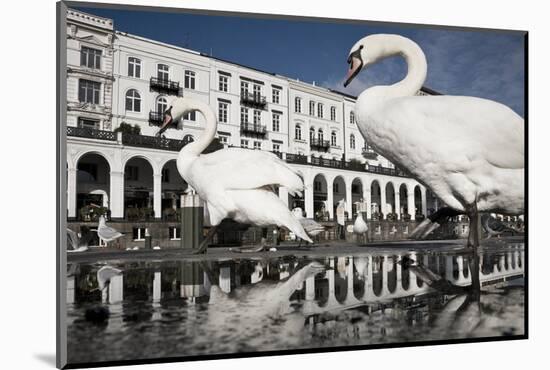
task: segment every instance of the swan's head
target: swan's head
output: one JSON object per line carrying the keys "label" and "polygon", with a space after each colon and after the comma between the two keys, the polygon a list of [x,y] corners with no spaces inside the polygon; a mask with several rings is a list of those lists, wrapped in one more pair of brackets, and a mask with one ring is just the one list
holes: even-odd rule
{"label": "swan's head", "polygon": [[164,124],[170,124],[175,121],[178,121],[185,114],[190,111],[194,110],[191,105],[191,100],[182,98],[175,98],[170,104],[168,109],[164,113]]}
{"label": "swan's head", "polygon": [[347,62],[349,65],[349,69],[344,84],[346,88],[362,69],[375,63],[386,56],[384,48],[384,44],[378,35],[371,35],[363,38],[357,42],[353,46],[350,51]]}

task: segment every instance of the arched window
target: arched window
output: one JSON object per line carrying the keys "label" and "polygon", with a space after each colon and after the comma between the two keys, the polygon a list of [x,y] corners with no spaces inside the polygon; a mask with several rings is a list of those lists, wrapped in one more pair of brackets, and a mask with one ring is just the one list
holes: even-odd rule
{"label": "arched window", "polygon": [[336,146],[337,144],[337,136],[335,131],[332,131],[331,136],[331,146]]}
{"label": "arched window", "polygon": [[321,144],[322,143],[324,138],[324,134],[322,130],[320,129],[319,128],[318,135],[318,140]]}
{"label": "arched window", "polygon": [[295,139],[298,140],[302,140],[302,134],[301,127],[300,125],[296,125],[295,128]]}
{"label": "arched window", "polygon": [[160,95],[157,99],[157,105],[156,105],[158,114],[159,113],[164,113],[167,109],[168,105],[167,104],[167,100],[165,97],[161,96]]}
{"label": "arched window", "polygon": [[141,111],[141,99],[140,95],[137,90],[133,89],[130,89],[126,94],[126,99],[125,103],[126,111],[139,112]]}
{"label": "arched window", "polygon": [[355,149],[356,144],[355,139],[355,137],[352,133],[350,136],[350,147],[351,149]]}
{"label": "arched window", "polygon": [[131,77],[140,78],[141,76],[141,60],[137,58],[133,57],[129,57],[128,60],[128,76]]}
{"label": "arched window", "polygon": [[310,129],[310,142],[314,142],[315,140],[315,130],[312,126]]}

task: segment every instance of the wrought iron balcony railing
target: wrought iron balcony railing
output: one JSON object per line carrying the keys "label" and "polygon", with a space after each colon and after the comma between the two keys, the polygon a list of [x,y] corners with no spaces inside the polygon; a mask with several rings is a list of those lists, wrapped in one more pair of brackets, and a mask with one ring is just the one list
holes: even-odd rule
{"label": "wrought iron balcony railing", "polygon": [[150,90],[168,94],[172,95],[183,96],[182,90],[180,87],[179,82],[165,79],[161,79],[154,77],[150,77]]}
{"label": "wrought iron balcony railing", "polygon": [[362,154],[365,159],[377,160],[378,154],[369,146],[367,146],[362,148]]}
{"label": "wrought iron balcony railing", "polygon": [[301,164],[308,164],[307,156],[304,155],[287,153],[286,156],[286,160],[288,163]]}
{"label": "wrought iron balcony railing", "polygon": [[103,140],[116,141],[117,137],[115,132],[111,131],[107,131],[89,128],[73,127],[67,126],[67,135],[70,136],[87,138]]}
{"label": "wrought iron balcony railing", "polygon": [[130,146],[173,151],[179,151],[182,147],[188,144],[182,140],[173,139],[169,139],[161,137],[151,136],[138,135],[134,134],[122,133],[122,144]]}
{"label": "wrought iron balcony railing", "polygon": [[242,92],[241,95],[240,102],[243,104],[263,109],[267,104],[266,97],[259,94],[258,93],[254,93]]}
{"label": "wrought iron balcony railing", "polygon": [[323,140],[312,138],[310,140],[310,147],[315,150],[325,151],[329,151],[328,150],[330,146],[330,142],[327,140]]}
{"label": "wrought iron balcony railing", "polygon": [[150,126],[161,126],[164,120],[164,112],[150,111],[149,114],[149,119],[148,121]]}
{"label": "wrought iron balcony railing", "polygon": [[265,136],[267,132],[266,126],[265,125],[257,124],[245,123],[241,123],[241,133],[243,134],[247,134],[259,136]]}

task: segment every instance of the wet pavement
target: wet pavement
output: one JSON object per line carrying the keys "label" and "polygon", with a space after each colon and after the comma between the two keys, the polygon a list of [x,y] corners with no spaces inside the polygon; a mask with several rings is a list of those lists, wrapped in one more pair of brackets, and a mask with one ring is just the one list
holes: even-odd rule
{"label": "wet pavement", "polygon": [[[172,357],[391,343],[406,343],[431,340],[515,336],[524,334],[524,243],[518,238],[486,242],[477,256],[464,249],[463,241],[428,243],[387,243],[365,247],[341,244],[296,250],[294,246],[281,246],[278,251],[253,254],[235,254],[223,249],[209,251],[208,256],[193,256],[178,251],[148,251],[145,255],[105,251],[100,262],[91,262],[93,255],[70,255],[67,271],[67,295],[68,355],[69,363]],[[105,265],[121,271],[105,281],[105,276],[98,272]],[[101,280],[107,287],[102,291],[97,288]]]}

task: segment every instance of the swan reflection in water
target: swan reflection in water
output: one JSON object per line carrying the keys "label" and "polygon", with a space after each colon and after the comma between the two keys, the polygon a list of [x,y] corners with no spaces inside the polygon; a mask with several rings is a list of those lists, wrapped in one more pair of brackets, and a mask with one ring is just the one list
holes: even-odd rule
{"label": "swan reflection in water", "polygon": [[111,314],[104,326],[94,326],[82,319],[86,309],[102,301],[93,278],[101,266],[83,264],[71,269],[71,289],[67,291],[69,323],[68,329],[69,359],[73,361],[94,361],[136,358],[135,347],[140,348],[140,358],[210,354],[374,344],[523,334],[523,271],[524,257],[523,244],[509,244],[505,249],[483,250],[479,255],[461,254],[455,251],[409,252],[380,251],[350,256],[332,256],[313,259],[290,257],[270,259],[245,259],[221,261],[136,261],[111,265],[124,271],[124,278],[110,281],[110,289],[116,293],[116,299],[108,302]]}

